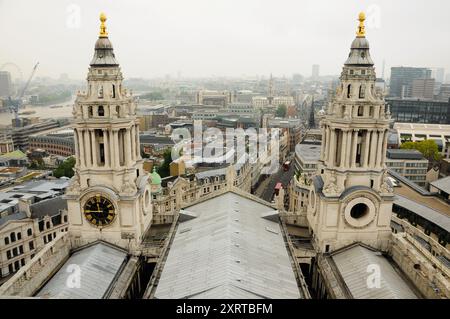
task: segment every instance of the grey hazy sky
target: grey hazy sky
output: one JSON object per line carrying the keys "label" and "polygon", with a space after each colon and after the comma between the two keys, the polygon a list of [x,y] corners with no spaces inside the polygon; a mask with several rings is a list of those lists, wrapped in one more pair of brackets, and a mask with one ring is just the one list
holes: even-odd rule
{"label": "grey hazy sky", "polygon": [[154,77],[169,74],[175,77],[178,71],[184,76],[199,76],[222,75],[226,76],[261,75],[290,76],[294,73],[311,74],[311,64],[320,64],[320,74],[338,74],[347,55],[356,30],[358,11],[365,10],[368,16],[367,36],[371,45],[371,52],[380,76],[383,58],[387,67],[400,65],[411,66],[443,67],[450,73],[450,1],[443,0],[237,0],[70,0],[0,0],[0,65],[6,62],[13,62],[20,66],[25,76],[29,74],[34,63],[39,60],[40,66],[37,75],[57,77],[62,73],[68,73],[71,78],[84,78],[91,58],[99,27],[98,15],[103,10],[108,16],[107,24],[110,37],[125,77]]}

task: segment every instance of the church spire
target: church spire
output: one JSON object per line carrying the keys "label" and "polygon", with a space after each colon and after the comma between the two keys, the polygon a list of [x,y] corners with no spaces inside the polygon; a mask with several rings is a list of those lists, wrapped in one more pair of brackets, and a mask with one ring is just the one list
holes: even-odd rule
{"label": "church spire", "polygon": [[346,66],[365,67],[369,67],[375,65],[371,58],[369,49],[370,49],[368,40],[366,39],[365,34],[366,34],[365,29],[364,22],[366,18],[364,13],[362,12],[358,16],[359,25],[356,33],[356,37],[351,45],[351,50],[347,60],[345,63]]}
{"label": "church spire", "polygon": [[119,65],[115,57],[112,44],[108,37],[108,33],[106,30],[106,24],[107,18],[105,14],[101,12],[100,17],[100,23],[101,21],[99,37],[95,45],[95,53],[90,65],[94,67],[116,67]]}

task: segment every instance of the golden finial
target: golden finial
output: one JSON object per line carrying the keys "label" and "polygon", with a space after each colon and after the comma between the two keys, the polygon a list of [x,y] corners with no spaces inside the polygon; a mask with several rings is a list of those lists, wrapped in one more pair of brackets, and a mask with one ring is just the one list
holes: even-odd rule
{"label": "golden finial", "polygon": [[100,15],[101,26],[100,27],[100,32],[99,36],[102,37],[108,37],[108,33],[106,31],[106,27],[105,23],[107,19],[106,15],[102,12]]}
{"label": "golden finial", "polygon": [[359,23],[358,29],[356,34],[357,34],[358,37],[365,37],[365,29],[364,22],[366,18],[364,11],[363,13],[362,11],[359,15],[358,19]]}

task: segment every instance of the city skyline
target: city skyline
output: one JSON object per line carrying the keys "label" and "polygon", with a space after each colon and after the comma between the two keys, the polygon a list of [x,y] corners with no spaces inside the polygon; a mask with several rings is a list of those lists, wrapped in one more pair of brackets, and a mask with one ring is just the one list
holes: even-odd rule
{"label": "city skyline", "polygon": [[[383,61],[386,61],[385,75],[392,66],[442,67],[449,71],[450,67],[446,57],[450,52],[450,45],[444,41],[437,41],[450,26],[450,22],[445,17],[447,3],[418,1],[411,2],[397,1],[393,3],[386,1],[351,1],[345,4],[328,1],[304,1],[300,3],[285,1],[275,7],[269,1],[247,1],[237,7],[232,3],[216,0],[212,6],[210,1],[181,2],[175,1],[151,3],[131,2],[126,4],[101,1],[47,1],[36,3],[2,0],[0,4],[0,25],[5,31],[2,36],[4,43],[8,43],[0,54],[0,65],[8,62],[17,64],[25,75],[29,73],[33,65],[39,60],[40,66],[36,76],[58,78],[60,74],[67,73],[71,79],[83,79],[87,60],[81,53],[90,50],[93,36],[91,30],[96,27],[98,12],[105,11],[113,44],[117,44],[121,64],[127,67],[126,78],[142,77],[147,78],[163,77],[167,75],[189,77],[261,75],[290,76],[294,73],[310,76],[312,64],[320,64],[320,75],[338,75],[340,71],[339,65],[346,59],[345,54],[329,54],[333,52],[343,52],[350,43],[356,23],[355,14],[360,11],[366,11],[368,17],[367,30],[369,41],[379,44],[373,50],[373,56],[377,66],[377,75],[381,77]],[[355,20],[355,24],[340,24],[341,20]],[[212,10],[204,10],[209,5]]]}

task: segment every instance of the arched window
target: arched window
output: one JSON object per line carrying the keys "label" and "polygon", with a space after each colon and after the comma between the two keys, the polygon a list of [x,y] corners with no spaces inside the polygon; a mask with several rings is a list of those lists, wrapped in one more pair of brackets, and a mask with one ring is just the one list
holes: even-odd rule
{"label": "arched window", "polygon": [[347,87],[347,98],[350,98],[351,96],[351,85],[350,83]]}
{"label": "arched window", "polygon": [[50,227],[50,222],[46,222],[46,229],[49,229]]}
{"label": "arched window", "polygon": [[99,106],[98,109],[98,116],[103,117],[105,114],[104,108],[103,106]]}
{"label": "arched window", "polygon": [[363,85],[361,85],[359,89],[359,97],[360,99],[365,98],[365,86]]}
{"label": "arched window", "polygon": [[66,223],[68,222],[68,218],[66,214],[63,219],[65,224]]}
{"label": "arched window", "polygon": [[32,235],[32,230],[30,227],[27,231],[27,235],[30,236]]}
{"label": "arched window", "polygon": [[22,237],[20,232],[18,232],[17,235],[17,240],[21,240],[21,236]]}
{"label": "arched window", "polygon": [[363,116],[364,112],[364,110],[363,106],[359,106],[358,109],[358,116]]}
{"label": "arched window", "polygon": [[9,238],[7,237],[4,238],[5,245],[8,245],[9,243]]}
{"label": "arched window", "polygon": [[16,240],[16,234],[15,233],[11,233],[10,236],[10,238],[11,242],[15,242]]}

